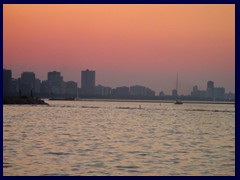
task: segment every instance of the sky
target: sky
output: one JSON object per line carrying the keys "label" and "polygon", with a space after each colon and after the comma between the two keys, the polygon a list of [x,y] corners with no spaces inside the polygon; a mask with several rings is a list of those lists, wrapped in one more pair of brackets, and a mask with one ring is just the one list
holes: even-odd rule
{"label": "sky", "polygon": [[3,68],[12,70],[14,79],[20,77],[22,72],[27,71],[35,72],[37,79],[47,80],[47,72],[54,71],[60,71],[65,81],[76,81],[80,88],[81,76],[81,71],[88,69],[96,71],[96,85],[100,84],[114,88],[120,86],[142,85],[153,89],[157,94],[161,91],[169,95],[176,86],[176,78],[178,72],[178,93],[186,95],[191,93],[193,85],[198,85],[200,90],[206,90],[207,81],[213,80],[215,87],[225,87],[226,92],[235,92],[235,4],[133,4],[109,5],[99,4],[93,5],[87,4],[41,5],[35,4],[31,5],[25,4],[3,4]]}

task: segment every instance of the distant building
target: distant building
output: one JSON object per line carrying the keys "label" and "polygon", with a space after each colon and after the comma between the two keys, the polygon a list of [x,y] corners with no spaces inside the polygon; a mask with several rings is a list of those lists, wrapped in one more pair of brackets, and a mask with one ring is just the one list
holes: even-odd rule
{"label": "distant building", "polygon": [[115,94],[119,96],[128,96],[129,94],[129,87],[123,86],[121,87],[117,87],[115,90]]}
{"label": "distant building", "polygon": [[203,91],[199,90],[197,85],[193,87],[193,91],[191,93],[191,97],[197,99],[204,99],[206,95],[204,94],[206,94],[205,91]]}
{"label": "distant building", "polygon": [[207,83],[206,98],[211,99],[215,98],[214,97],[214,82],[212,81],[208,81]]}
{"label": "distant building", "polygon": [[41,90],[41,95],[45,97],[46,95],[48,97],[49,96],[51,91],[50,92],[51,88],[50,85],[48,81],[49,80],[46,80],[44,81],[41,82],[40,92]]}
{"label": "distant building", "polygon": [[49,86],[50,89],[49,90],[51,95],[53,96],[58,95],[56,96],[63,95],[65,92],[65,85],[63,81],[63,76],[61,76],[61,73],[56,71],[52,71],[54,72],[48,72],[48,79],[47,79]]}
{"label": "distant building", "polygon": [[143,86],[137,85],[133,86],[131,86],[130,89],[130,94],[134,96],[155,96],[155,91],[151,90],[152,89]]}
{"label": "distant building", "polygon": [[34,92],[35,90],[35,95],[39,96],[41,92],[41,83],[40,79],[35,79],[35,88]]}
{"label": "distant building", "polygon": [[73,81],[69,81],[67,82],[66,83],[66,95],[72,97],[77,97],[77,83]]}
{"label": "distant building", "polygon": [[224,100],[225,98],[225,88],[221,87],[215,87],[214,90],[214,99],[217,100]]}
{"label": "distant building", "polygon": [[63,77],[62,77],[60,72],[54,71],[52,72],[48,72],[48,79],[47,79],[50,85],[57,86],[55,87],[60,87],[62,82],[63,82]]}
{"label": "distant building", "polygon": [[35,73],[33,72],[23,72],[21,75],[20,83],[20,87],[21,95],[25,96],[29,96],[34,95],[35,91]]}
{"label": "distant building", "polygon": [[95,86],[95,94],[98,95],[103,95],[104,93],[103,94],[104,88],[102,85],[97,85],[99,86]]}
{"label": "distant building", "polygon": [[95,92],[95,71],[91,71],[87,69],[86,71],[82,71],[81,74],[81,90],[84,96],[85,95],[93,95]]}
{"label": "distant building", "polygon": [[12,76],[12,72],[11,70],[3,69],[3,95],[10,95],[11,93],[11,86]]}
{"label": "distant building", "polygon": [[164,97],[165,95],[163,91],[162,90],[159,94],[159,97]]}
{"label": "distant building", "polygon": [[230,92],[226,94],[225,95],[225,99],[227,100],[234,101],[235,99],[235,94]]}
{"label": "distant building", "polygon": [[178,97],[178,93],[176,89],[173,89],[172,92],[172,96],[173,98],[177,98]]}
{"label": "distant building", "polygon": [[12,95],[18,96],[19,95],[20,83],[21,78],[16,79],[12,78],[11,87],[11,91]]}

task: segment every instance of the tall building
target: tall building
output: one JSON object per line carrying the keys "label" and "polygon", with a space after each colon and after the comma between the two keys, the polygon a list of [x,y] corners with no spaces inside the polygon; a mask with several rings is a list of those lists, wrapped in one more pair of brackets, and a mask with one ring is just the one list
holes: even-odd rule
{"label": "tall building", "polygon": [[40,95],[40,91],[41,83],[40,79],[35,79],[35,93],[38,97]]}
{"label": "tall building", "polygon": [[214,98],[218,100],[224,100],[225,98],[225,88],[223,87],[215,87],[214,90]]}
{"label": "tall building", "polygon": [[93,95],[95,91],[95,71],[91,71],[87,69],[87,70],[81,72],[81,87],[83,95]]}
{"label": "tall building", "polygon": [[206,95],[205,91],[203,91],[199,90],[197,85],[196,84],[193,88],[192,92],[191,93],[192,98],[198,99],[202,99],[205,98],[205,93]]}
{"label": "tall building", "polygon": [[77,95],[77,83],[73,81],[70,81],[66,82],[66,95],[70,97],[76,97]]}
{"label": "tall building", "polygon": [[213,99],[214,97],[214,82],[212,81],[208,81],[207,83],[206,98]]}
{"label": "tall building", "polygon": [[149,88],[143,86],[137,85],[133,85],[135,86],[131,86],[130,89],[130,94],[136,96],[155,96],[155,91],[154,91]]}
{"label": "tall building", "polygon": [[50,94],[54,96],[55,95],[59,95],[63,94],[65,86],[64,87],[63,76],[61,76],[61,73],[56,71],[51,71],[53,72],[48,72],[48,78],[47,80],[49,84],[49,88]]}
{"label": "tall building", "polygon": [[21,95],[28,96],[34,95],[32,94],[35,93],[35,73],[33,72],[23,72],[21,75],[20,83],[20,87]]}
{"label": "tall building", "polygon": [[11,70],[3,69],[3,95],[10,95],[11,93],[11,88],[12,74]]}
{"label": "tall building", "polygon": [[51,85],[55,86],[60,87],[63,80],[63,77],[62,77],[60,72],[54,71],[52,72],[48,72],[48,79],[47,79],[50,84]]}

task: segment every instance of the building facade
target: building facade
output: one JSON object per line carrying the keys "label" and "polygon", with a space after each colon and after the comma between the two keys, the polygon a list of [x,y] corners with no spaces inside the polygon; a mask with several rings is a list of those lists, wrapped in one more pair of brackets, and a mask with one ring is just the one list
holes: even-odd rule
{"label": "building facade", "polygon": [[12,72],[11,70],[3,69],[3,94],[4,96],[9,95],[11,95],[11,90],[12,76]]}
{"label": "building facade", "polygon": [[23,96],[33,96],[35,92],[35,73],[33,72],[24,72],[21,74],[20,83],[20,95]]}
{"label": "building facade", "polygon": [[87,69],[87,70],[81,72],[81,90],[83,95],[94,95],[95,93],[95,71],[91,71]]}

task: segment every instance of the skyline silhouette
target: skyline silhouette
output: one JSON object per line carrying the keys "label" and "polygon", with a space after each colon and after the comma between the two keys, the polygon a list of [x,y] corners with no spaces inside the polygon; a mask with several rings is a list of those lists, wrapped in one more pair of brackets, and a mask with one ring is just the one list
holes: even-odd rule
{"label": "skyline silhouette", "polygon": [[146,86],[141,85],[136,83],[129,86],[122,85],[114,88],[110,86],[105,86],[101,84],[95,82],[97,75],[96,71],[87,69],[81,72],[81,83],[79,84],[71,80],[66,82],[61,72],[55,71],[47,72],[47,80],[40,80],[34,72],[22,72],[21,77],[15,78],[12,77],[12,71],[8,69],[3,69],[3,87],[4,85],[3,95],[6,96],[12,95],[16,96],[30,96],[45,97],[78,98],[79,94],[80,97],[93,98],[113,98],[134,99],[138,98],[163,99],[172,99],[181,97],[182,98],[190,100],[220,100],[229,101],[235,100],[235,93],[230,92],[226,92],[224,87],[219,87],[214,85],[214,81],[208,80],[205,89],[199,89],[198,85],[193,86],[190,94],[185,95],[181,94],[178,90],[178,74],[177,77],[177,83],[175,88],[173,88],[171,94],[168,94],[162,91],[157,92]]}
{"label": "skyline silhouette", "polygon": [[184,94],[189,94],[196,82],[200,89],[204,89],[208,80],[212,80],[221,87],[225,87],[227,92],[235,92],[235,8],[234,4],[169,5],[165,4],[133,5],[61,5],[21,5],[3,4],[3,66],[7,69],[12,69],[14,77],[19,77],[23,71],[34,71],[39,79],[47,79],[46,73],[55,70],[61,72],[67,81],[72,80],[80,84],[80,71],[89,68],[98,72],[96,82],[107,86],[116,87],[123,85],[128,87],[132,84],[141,84],[150,88],[157,92],[162,91],[168,94],[175,88],[176,74],[179,73],[179,93]]}

